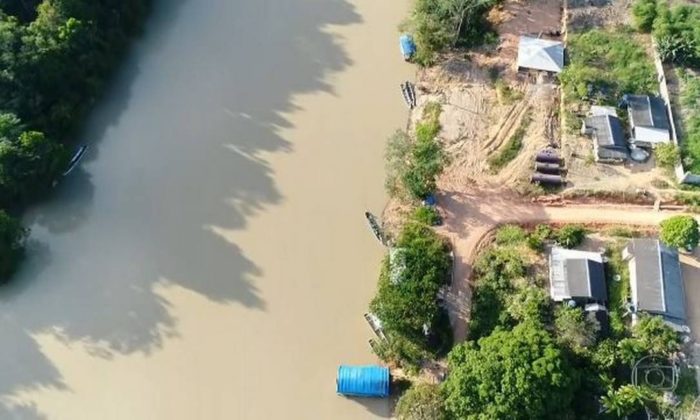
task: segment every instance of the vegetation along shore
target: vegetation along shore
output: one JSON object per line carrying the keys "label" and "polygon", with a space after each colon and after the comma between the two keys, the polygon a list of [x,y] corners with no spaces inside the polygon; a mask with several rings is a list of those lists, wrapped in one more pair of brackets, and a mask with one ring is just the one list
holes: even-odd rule
{"label": "vegetation along shore", "polygon": [[0,281],[7,281],[21,259],[27,232],[17,219],[26,205],[44,196],[66,169],[73,149],[78,147],[73,140],[84,118],[102,91],[108,78],[121,59],[132,38],[139,33],[149,9],[149,0],[99,1],[29,0],[17,2],[8,1],[0,2],[1,60],[2,73],[0,77]]}
{"label": "vegetation along shore", "polygon": [[[694,307],[700,303],[697,248],[700,237],[697,219],[698,188],[694,183],[696,130],[700,6],[644,0],[592,3],[543,0],[511,1],[418,0],[399,31],[411,34],[416,43],[417,99],[406,131],[398,131],[386,142],[388,204],[382,218],[389,249],[380,271],[378,291],[369,308],[383,331],[372,344],[377,356],[390,366],[402,392],[395,407],[395,417],[405,420],[450,419],[565,419],[694,418],[699,415],[695,341],[700,327]],[[640,119],[651,114],[649,124]]]}

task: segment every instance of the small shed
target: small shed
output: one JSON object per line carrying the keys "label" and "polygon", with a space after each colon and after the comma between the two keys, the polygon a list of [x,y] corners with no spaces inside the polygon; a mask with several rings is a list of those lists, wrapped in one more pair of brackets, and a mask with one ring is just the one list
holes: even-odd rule
{"label": "small shed", "polygon": [[559,73],[563,70],[564,64],[564,47],[562,42],[530,37],[521,36],[519,42],[517,62],[518,70],[523,69],[531,69],[545,71],[553,73]]}
{"label": "small shed", "polygon": [[390,373],[388,368],[376,365],[354,366],[342,365],[338,368],[336,384],[336,389],[337,393],[345,396],[356,397],[372,397],[383,398],[389,396],[390,392]]}
{"label": "small shed", "polygon": [[623,100],[628,109],[632,143],[638,146],[647,147],[654,147],[658,144],[667,143],[671,141],[669,118],[664,100],[656,96],[640,95],[624,95]]}

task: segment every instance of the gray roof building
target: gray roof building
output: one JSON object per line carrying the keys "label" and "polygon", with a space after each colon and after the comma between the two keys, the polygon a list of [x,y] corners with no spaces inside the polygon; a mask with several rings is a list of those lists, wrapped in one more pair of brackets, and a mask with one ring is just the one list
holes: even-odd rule
{"label": "gray roof building", "polygon": [[602,257],[600,253],[572,250],[556,247],[551,252],[549,259],[550,275],[550,295],[553,300],[559,302],[565,300],[575,300],[583,302],[605,302],[607,298],[607,292]]}
{"label": "gray roof building", "polygon": [[658,239],[633,239],[623,251],[623,258],[628,261],[629,267],[632,304],[635,310],[661,316],[673,327],[679,329],[686,328],[686,318],[685,295],[678,252],[662,244]]}
{"label": "gray roof building", "polygon": [[655,96],[639,95],[624,95],[624,101],[626,102],[628,110],[632,140],[633,143],[644,146],[654,146],[657,144],[670,142],[670,125],[665,102],[660,98]]}
{"label": "gray roof building", "polygon": [[628,149],[625,140],[624,130],[621,122],[617,116],[608,114],[602,115],[592,115],[587,117],[584,121],[582,128],[583,133],[591,136],[593,140],[593,144],[595,160],[601,162],[621,162],[628,159]]}

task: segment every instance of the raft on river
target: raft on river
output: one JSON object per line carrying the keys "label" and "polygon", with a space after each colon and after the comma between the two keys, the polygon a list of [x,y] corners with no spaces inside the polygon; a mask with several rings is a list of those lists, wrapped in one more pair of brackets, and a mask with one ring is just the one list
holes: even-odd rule
{"label": "raft on river", "polygon": [[368,397],[381,398],[388,397],[390,393],[390,373],[388,368],[374,365],[356,366],[340,365],[338,369],[336,383],[336,390],[338,394],[351,397]]}

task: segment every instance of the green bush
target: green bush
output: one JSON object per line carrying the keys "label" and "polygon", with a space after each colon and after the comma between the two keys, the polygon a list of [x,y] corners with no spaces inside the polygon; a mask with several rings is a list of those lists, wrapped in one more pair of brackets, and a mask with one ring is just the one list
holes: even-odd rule
{"label": "green bush", "polygon": [[679,163],[681,157],[679,148],[674,144],[667,143],[657,146],[654,152],[655,157],[658,164],[662,167],[668,169],[673,169],[675,165]]}
{"label": "green bush", "polygon": [[403,394],[397,403],[395,413],[397,420],[444,420],[446,415],[444,407],[444,399],[439,385],[426,383],[414,384],[408,391]]}
{"label": "green bush", "polygon": [[567,248],[574,248],[580,245],[583,241],[585,239],[586,231],[584,227],[579,225],[565,225],[556,231],[555,236],[557,243],[561,246]]}
{"label": "green bush", "polygon": [[498,228],[495,238],[497,244],[502,245],[510,245],[522,243],[526,238],[527,234],[520,226],[514,225],[505,225]]}
{"label": "green bush", "polygon": [[417,0],[412,11],[409,21],[403,26],[402,30],[413,32],[417,50],[414,60],[420,65],[429,66],[435,63],[437,54],[457,44],[464,47],[472,46],[484,41],[488,33],[485,29],[486,25],[485,15],[487,10],[495,4],[495,0]]}
{"label": "green bush", "polygon": [[698,231],[698,222],[691,216],[679,215],[668,218],[660,223],[660,237],[661,241],[670,246],[688,251],[691,251],[696,248],[700,239],[700,234]]}
{"label": "green bush", "polygon": [[555,329],[559,342],[570,349],[575,353],[582,353],[595,344],[596,336],[596,330],[594,325],[588,321],[583,311],[579,308],[573,308],[566,306],[560,306],[555,313]]}
{"label": "green bush", "polygon": [[570,61],[559,76],[562,83],[562,88],[567,101],[575,104],[592,98],[601,104],[616,105],[622,95],[626,93],[651,94],[657,91],[656,73],[651,60],[644,48],[635,38],[634,34],[624,30],[608,31],[595,29],[585,32],[569,34],[567,49]]}
{"label": "green bush", "polygon": [[571,365],[568,358],[540,323],[526,322],[518,325],[510,331],[499,329],[478,341],[478,345],[471,341],[456,346],[449,354],[448,363],[450,372],[444,385],[445,405],[451,419],[540,419],[569,418],[572,402],[579,384],[579,374]]}
{"label": "green bush", "polygon": [[24,244],[28,231],[22,227],[19,221],[13,218],[0,209],[0,282],[6,282],[14,272],[23,254]]}
{"label": "green bush", "polygon": [[650,32],[652,29],[654,21],[657,15],[657,0],[636,0],[633,4],[632,11],[636,27],[643,32]]}
{"label": "green bush", "polygon": [[412,220],[416,222],[430,226],[434,226],[439,224],[441,219],[440,215],[434,207],[430,206],[420,206],[415,209],[412,215]]}
{"label": "green bush", "polygon": [[[420,224],[412,223],[405,226],[401,232],[396,243],[396,248],[402,251],[402,262],[400,266],[392,266],[388,257],[382,266],[377,293],[370,305],[370,310],[382,321],[385,331],[392,336],[399,337],[415,345],[418,349],[436,354],[445,347],[445,341],[449,341],[449,324],[445,326],[445,313],[438,303],[438,290],[449,281],[449,272],[451,265],[449,250],[444,240],[430,228]],[[402,273],[398,281],[392,281],[392,270],[401,270]],[[429,334],[425,335],[424,326],[428,328]]]}

